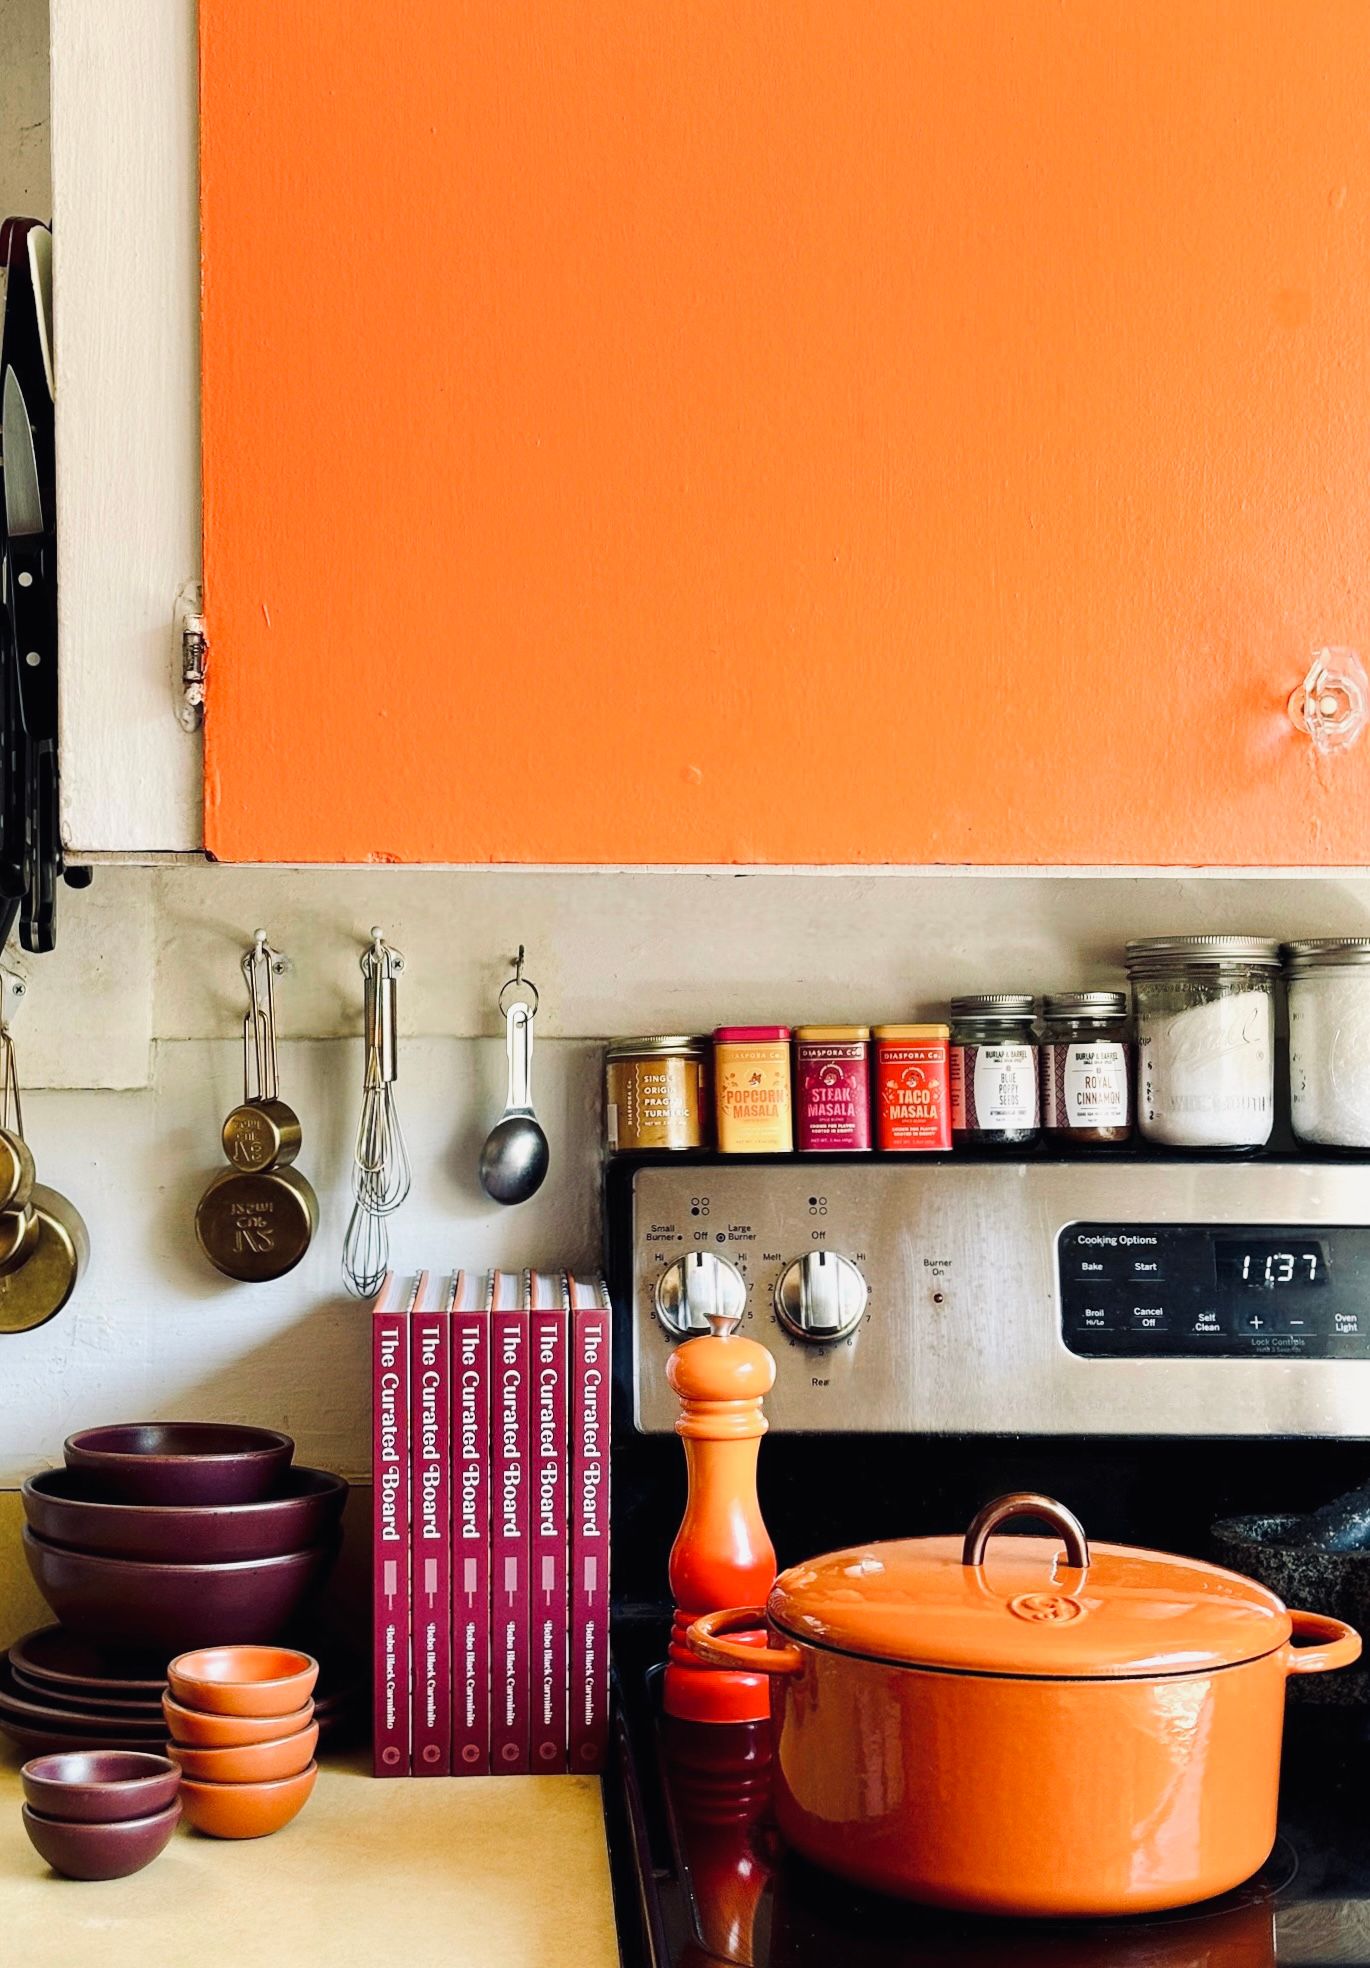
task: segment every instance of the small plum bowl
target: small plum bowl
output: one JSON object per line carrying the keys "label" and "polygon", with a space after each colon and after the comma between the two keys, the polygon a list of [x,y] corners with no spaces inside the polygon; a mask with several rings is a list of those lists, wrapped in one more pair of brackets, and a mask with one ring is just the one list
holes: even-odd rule
{"label": "small plum bowl", "polygon": [[136,1751],[111,1750],[94,1752],[56,1753],[30,1759],[20,1770],[25,1799],[35,1812],[49,1819],[92,1824],[120,1822],[159,1814],[174,1801],[180,1784],[180,1770],[174,1762],[162,1756]]}
{"label": "small plum bowl", "polygon": [[161,1812],[141,1818],[104,1823],[85,1823],[53,1819],[35,1812],[29,1804],[23,1805],[22,1818],[28,1836],[37,1853],[56,1871],[74,1880],[104,1880],[126,1877],[143,1869],[164,1850],[182,1814],[180,1802],[175,1800]]}

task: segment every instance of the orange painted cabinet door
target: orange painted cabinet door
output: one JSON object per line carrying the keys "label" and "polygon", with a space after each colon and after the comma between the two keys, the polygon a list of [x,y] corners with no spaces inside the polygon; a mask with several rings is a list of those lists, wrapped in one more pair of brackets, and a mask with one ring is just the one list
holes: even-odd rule
{"label": "orange painted cabinet door", "polygon": [[210,650],[205,833],[225,860],[606,863],[1344,864],[1370,861],[1370,743],[1320,759],[1285,710],[1316,645],[1370,643],[1370,9],[1351,0],[1163,0],[1122,8],[1085,0],[438,0],[201,0],[204,539]]}

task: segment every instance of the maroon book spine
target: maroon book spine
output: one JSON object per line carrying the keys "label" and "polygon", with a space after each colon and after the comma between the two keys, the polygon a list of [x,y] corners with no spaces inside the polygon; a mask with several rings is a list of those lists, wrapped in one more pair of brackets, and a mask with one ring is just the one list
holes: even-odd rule
{"label": "maroon book spine", "polygon": [[[412,1765],[415,1776],[438,1776],[451,1774],[452,1722],[450,1530],[451,1443],[448,1285],[437,1280],[411,1317],[412,1671]],[[432,1289],[442,1291],[442,1305],[432,1304]]]}
{"label": "maroon book spine", "polygon": [[491,1319],[493,1464],[491,1564],[492,1692],[491,1763],[494,1774],[525,1774],[530,1768],[529,1590],[528,1577],[530,1538],[529,1479],[529,1319],[517,1273],[498,1273]]}
{"label": "maroon book spine", "polygon": [[535,1773],[565,1772],[568,1754],[568,1395],[568,1311],[563,1299],[565,1286],[562,1274],[541,1274],[536,1280],[529,1325],[533,1383],[531,1610],[532,1726],[531,1767]]}
{"label": "maroon book spine", "polygon": [[460,1282],[452,1319],[454,1508],[453,1513],[453,1654],[454,1664],[453,1771],[459,1775],[482,1775],[490,1772],[490,1639],[491,1635],[490,1548],[491,1447],[490,1432],[490,1314],[484,1302],[469,1304]]}
{"label": "maroon book spine", "polygon": [[608,1716],[610,1332],[609,1300],[601,1279],[571,1282],[571,1571],[569,1767],[573,1773],[600,1772],[605,1766],[608,1737]]}
{"label": "maroon book spine", "polygon": [[409,1376],[408,1319],[414,1291],[409,1282],[389,1276],[373,1309],[373,1773],[379,1777],[405,1776],[410,1771],[409,1426],[408,1386]]}

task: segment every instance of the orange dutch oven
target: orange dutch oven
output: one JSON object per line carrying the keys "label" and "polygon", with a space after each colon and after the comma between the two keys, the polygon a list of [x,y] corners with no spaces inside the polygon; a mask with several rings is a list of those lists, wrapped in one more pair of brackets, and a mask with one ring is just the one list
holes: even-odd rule
{"label": "orange dutch oven", "polygon": [[[985,1506],[965,1536],[883,1542],[826,1555],[781,1574],[765,1607],[713,1612],[692,1624],[689,1642],[706,1662],[771,1676],[775,1814],[782,1838],[813,1863],[867,1887],[949,1908],[1005,1915],[1119,1915],[1183,1906],[1230,1890],[1262,1866],[1274,1843],[1286,1677],[1346,1666],[1360,1655],[1360,1637],[1339,1619],[1293,1611],[1255,1582],[1201,1562],[1119,1545],[1089,1545],[1076,1517],[1048,1497],[1016,1493]],[[1058,1538],[989,1539],[1006,1520],[1028,1516],[1050,1525]],[[768,1645],[757,1647],[754,1630],[765,1621]]]}

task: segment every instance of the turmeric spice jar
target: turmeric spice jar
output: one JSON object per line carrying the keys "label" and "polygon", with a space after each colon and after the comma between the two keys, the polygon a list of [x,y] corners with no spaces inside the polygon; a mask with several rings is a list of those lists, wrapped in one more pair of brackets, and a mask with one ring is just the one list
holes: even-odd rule
{"label": "turmeric spice jar", "polygon": [[712,1117],[709,1090],[709,1040],[700,1036],[653,1036],[614,1041],[606,1051],[605,1117],[607,1145],[611,1153],[650,1150],[695,1150],[709,1145]]}
{"label": "turmeric spice jar", "polygon": [[789,1153],[793,1146],[789,1028],[783,1026],[718,1028],[714,1036],[714,1071],[718,1150],[724,1154]]}

